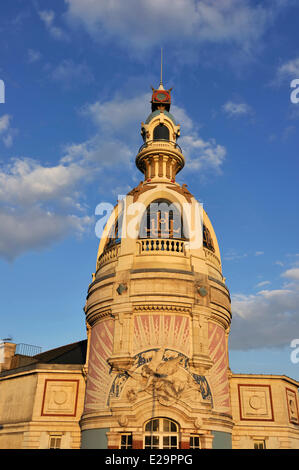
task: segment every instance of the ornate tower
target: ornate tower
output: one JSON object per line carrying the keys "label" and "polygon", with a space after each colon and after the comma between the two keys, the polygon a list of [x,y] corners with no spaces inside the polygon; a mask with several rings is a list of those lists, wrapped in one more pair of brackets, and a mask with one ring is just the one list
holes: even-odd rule
{"label": "ornate tower", "polygon": [[81,424],[83,448],[204,448],[230,447],[232,424],[228,377],[230,373],[227,348],[231,317],[229,293],[222,272],[219,248],[214,231],[208,216],[185,185],[180,186],[176,181],[176,175],[184,167],[185,159],[177,142],[181,129],[170,111],[172,90],[165,90],[161,81],[159,89],[152,89],[152,112],[141,126],[141,134],[144,142],[137,154],[136,165],[144,175],[144,180],[116,205],[106,225],[98,250],[96,271],[89,286],[85,310],[88,333],[88,353],[86,395]]}

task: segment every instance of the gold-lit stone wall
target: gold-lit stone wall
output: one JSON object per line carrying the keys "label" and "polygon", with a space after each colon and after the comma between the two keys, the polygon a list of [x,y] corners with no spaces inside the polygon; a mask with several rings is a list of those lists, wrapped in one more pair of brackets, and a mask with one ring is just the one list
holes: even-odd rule
{"label": "gold-lit stone wall", "polygon": [[[87,325],[90,330],[88,347],[89,355],[85,406],[81,422],[82,432],[93,429],[110,429],[108,436],[108,447],[120,446],[120,434],[125,431],[133,432],[133,440],[138,447],[142,446],[144,423],[153,416],[165,416],[176,421],[184,432],[185,447],[190,439],[190,434],[200,435],[203,446],[211,447],[213,439],[212,430],[231,434],[232,424],[228,377],[229,373],[227,343],[231,318],[229,293],[222,274],[219,248],[214,231],[207,215],[203,210],[203,222],[210,237],[211,248],[190,244],[185,240],[139,239],[140,225],[145,208],[155,200],[166,200],[193,214],[198,210],[198,203],[186,187],[173,182],[168,167],[170,155],[183,166],[183,157],[174,145],[164,142],[159,152],[167,154],[167,159],[153,159],[156,172],[145,170],[145,177],[151,180],[142,182],[128,194],[123,203],[123,207],[130,208],[139,203],[139,211],[126,211],[125,228],[135,225],[135,236],[124,237],[118,245],[107,245],[107,240],[115,219],[120,218],[122,210],[118,205],[108,221],[100,243],[97,260],[97,268],[89,287],[85,309]],[[155,151],[155,141],[140,151],[137,158],[140,168]],[[173,124],[164,117],[170,129]],[[146,128],[151,136],[151,123]],[[191,222],[189,229],[195,229]]]}
{"label": "gold-lit stone wall", "polygon": [[11,371],[4,376],[0,377],[0,449],[12,448],[37,449],[49,448],[52,435],[60,439],[60,448],[80,448],[81,436],[79,421],[82,414],[85,394],[85,381],[81,370],[74,366],[61,366],[45,364],[39,364],[27,371]]}
{"label": "gold-lit stone wall", "polygon": [[298,382],[284,376],[277,376],[238,374],[232,374],[230,381],[232,407],[233,419],[235,424],[233,430],[233,448],[238,448],[242,449],[253,448],[255,442],[265,442],[265,448],[274,449],[288,448],[299,449],[299,437],[298,392]]}

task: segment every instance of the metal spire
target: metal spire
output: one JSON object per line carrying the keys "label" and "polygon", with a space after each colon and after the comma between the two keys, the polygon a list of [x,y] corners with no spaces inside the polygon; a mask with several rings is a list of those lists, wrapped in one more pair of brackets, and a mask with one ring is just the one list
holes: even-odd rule
{"label": "metal spire", "polygon": [[161,67],[160,80],[160,84],[159,88],[160,90],[164,90],[162,79],[163,63],[163,50],[161,47]]}

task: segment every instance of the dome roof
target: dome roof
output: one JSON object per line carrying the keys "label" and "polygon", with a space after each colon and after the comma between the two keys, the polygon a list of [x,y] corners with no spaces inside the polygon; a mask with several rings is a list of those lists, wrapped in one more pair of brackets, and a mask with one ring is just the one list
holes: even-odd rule
{"label": "dome roof", "polygon": [[[159,115],[161,111],[159,110],[155,110],[157,111],[152,112],[148,117],[145,122],[145,124],[147,124],[155,117]],[[173,115],[167,111],[165,110],[163,110],[163,112],[167,118],[168,117],[176,126],[176,121]]]}
{"label": "dome roof", "polygon": [[[106,250],[116,245],[121,245],[122,239],[118,231],[122,223],[122,206],[118,203],[115,207],[108,220],[105,226],[104,232],[98,247],[97,260],[103,255]],[[209,252],[211,252],[211,256],[215,255],[219,260],[219,267],[221,271],[221,257],[217,238],[212,224],[206,211],[203,209],[203,248],[207,248]],[[113,233],[111,241],[109,235],[111,236],[111,233]]]}

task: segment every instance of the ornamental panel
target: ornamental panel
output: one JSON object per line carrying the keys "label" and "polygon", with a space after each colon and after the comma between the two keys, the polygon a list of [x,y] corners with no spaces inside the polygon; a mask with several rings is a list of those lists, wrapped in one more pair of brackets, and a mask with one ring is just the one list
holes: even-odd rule
{"label": "ornamental panel", "polygon": [[240,415],[240,420],[274,421],[272,397],[271,388],[269,385],[262,385],[238,384]]}
{"label": "ornamental panel", "polygon": [[107,360],[112,354],[113,346],[114,324],[114,320],[110,319],[107,319],[96,324],[92,329],[90,344],[89,363],[85,403],[85,412],[97,410],[105,406],[111,385],[112,381],[110,373],[110,367],[107,362]]}
{"label": "ornamental panel", "polygon": [[135,354],[142,350],[147,349],[166,346],[170,348],[174,348],[179,350],[188,356],[190,356],[190,348],[191,344],[190,337],[190,318],[184,315],[168,314],[158,314],[150,314],[136,315],[134,319],[133,352]]}
{"label": "ornamental panel", "polygon": [[286,389],[286,395],[288,410],[289,422],[295,424],[299,424],[298,409],[297,399],[296,394],[293,390],[289,389]]}
{"label": "ornamental panel", "polygon": [[76,416],[78,394],[79,380],[53,379],[46,379],[45,382],[41,416]]}
{"label": "ornamental panel", "polygon": [[220,411],[226,412],[230,412],[230,399],[228,377],[228,361],[226,345],[226,338],[224,328],[209,321],[208,335],[209,333],[209,351],[213,364],[209,372],[209,378],[213,393],[214,406]]}

